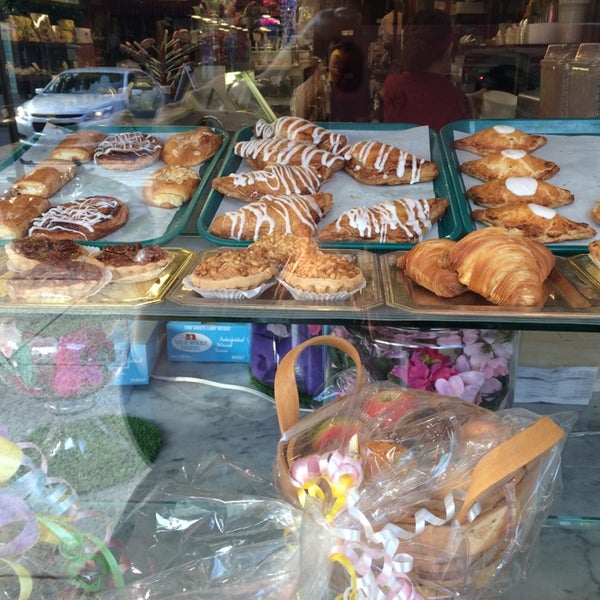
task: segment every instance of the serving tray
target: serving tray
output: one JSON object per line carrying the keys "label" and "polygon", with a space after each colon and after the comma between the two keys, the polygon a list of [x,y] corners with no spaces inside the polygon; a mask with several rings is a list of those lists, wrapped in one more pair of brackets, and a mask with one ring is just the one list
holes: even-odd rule
{"label": "serving tray", "polygon": [[366,284],[364,288],[343,301],[307,301],[294,299],[290,293],[283,285],[276,283],[257,297],[248,299],[219,299],[202,297],[187,285],[184,280],[186,276],[192,273],[200,261],[215,253],[222,251],[222,247],[197,253],[194,259],[184,269],[179,272],[178,281],[167,294],[167,300],[179,305],[189,307],[209,308],[213,307],[221,309],[229,305],[233,307],[249,309],[253,311],[273,311],[274,309],[287,311],[310,310],[317,312],[333,312],[341,310],[360,314],[384,303],[383,290],[376,255],[368,251],[331,249],[326,252],[344,255],[356,262],[365,276]]}
{"label": "serving tray", "polygon": [[570,317],[580,319],[597,319],[600,314],[600,270],[592,264],[587,255],[580,255],[572,257],[556,256],[556,265],[546,281],[548,297],[544,307],[505,307],[492,304],[476,293],[468,292],[453,298],[442,298],[413,282],[396,265],[398,258],[404,252],[393,252],[378,256],[384,284],[386,305],[409,312],[437,316],[444,318],[457,316],[466,317],[487,315],[491,318],[523,316],[529,321],[543,320],[549,317]]}
{"label": "serving tray", "polygon": [[[163,270],[158,278],[146,282],[126,283],[110,282],[92,296],[86,299],[77,300],[76,304],[87,307],[110,307],[121,308],[125,306],[131,308],[162,302],[165,298],[167,293],[176,282],[180,271],[185,268],[194,255],[192,251],[184,248],[174,247],[165,247],[174,254],[174,261]],[[7,270],[7,254],[1,250],[0,255],[0,306],[12,306],[16,305],[7,295],[7,283],[12,273]],[[38,298],[32,297],[31,301],[24,302],[27,306],[43,308],[49,307],[48,303],[40,303]],[[68,305],[63,302],[55,302],[50,304],[55,306]],[[72,307],[72,302],[67,304]]]}
{"label": "serving tray", "polygon": [[486,226],[472,220],[471,211],[476,207],[465,195],[467,188],[483,182],[464,174],[459,169],[463,161],[480,158],[470,152],[454,149],[454,140],[498,124],[506,124],[528,133],[545,135],[548,139],[546,144],[532,153],[541,158],[555,162],[561,170],[547,182],[569,190],[576,196],[573,204],[555,209],[559,214],[577,222],[586,222],[596,230],[596,237],[587,239],[546,244],[554,253],[565,256],[587,252],[587,247],[590,242],[600,237],[600,225],[591,220],[591,209],[596,202],[600,200],[600,172],[598,160],[600,153],[600,119],[538,119],[488,120],[460,120],[449,124],[442,128],[440,135],[456,206],[465,231],[469,232]]}
{"label": "serving tray", "polygon": [[[434,196],[449,199],[450,205],[445,214],[424,238],[437,237],[458,238],[463,230],[459,212],[453,201],[454,193],[446,168],[440,140],[438,133],[428,128],[405,124],[337,123],[320,124],[326,129],[346,133],[350,143],[362,140],[374,139],[395,145],[420,157],[433,160],[438,164],[439,176],[431,183],[408,184],[393,186],[371,186],[359,183],[343,171],[336,172],[330,180],[321,186],[321,191],[334,193],[334,206],[331,211],[323,220],[320,227],[333,221],[345,210],[358,206],[375,204],[386,199],[399,198],[430,198]],[[247,246],[250,242],[219,238],[208,232],[214,216],[240,207],[240,201],[227,197],[212,188],[197,220],[197,230],[200,235],[215,244],[231,246]],[[239,141],[246,141],[252,138],[252,126],[239,131],[234,137],[217,176],[251,170],[246,162],[233,152],[234,145]],[[321,242],[323,248],[352,249],[361,249],[375,251],[384,251],[408,249],[415,244],[409,243],[351,242]]]}
{"label": "serving tray", "polygon": [[[149,167],[132,171],[119,171],[106,169],[91,162],[80,164],[74,178],[49,199],[52,205],[65,203],[83,197],[95,195],[109,195],[124,201],[129,207],[130,214],[127,222],[122,228],[99,240],[80,243],[102,247],[122,243],[139,242],[145,245],[167,243],[182,232],[193,214],[206,186],[210,184],[211,176],[229,142],[229,133],[214,129],[223,139],[221,147],[211,159],[195,167],[200,175],[200,183],[191,200],[175,210],[146,206],[141,197],[141,190],[147,177],[157,169],[166,165],[161,159]],[[0,163],[0,193],[5,194],[13,181],[29,171],[42,160],[49,157],[52,150],[59,141],[73,130],[47,125],[43,132],[22,143]],[[173,127],[149,126],[140,127],[134,126],[119,127],[99,126],[95,129],[111,134],[133,131],[151,134],[165,142],[173,134],[194,129],[188,126]],[[11,240],[0,240],[2,246]]]}

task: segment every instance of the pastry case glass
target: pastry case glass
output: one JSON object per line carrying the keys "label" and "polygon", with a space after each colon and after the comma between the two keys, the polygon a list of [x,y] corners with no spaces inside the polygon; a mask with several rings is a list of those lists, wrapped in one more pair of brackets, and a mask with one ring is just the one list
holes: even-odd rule
{"label": "pastry case glass", "polygon": [[[3,196],[11,197],[16,182],[50,159],[55,146],[76,129],[99,129],[105,137],[139,132],[165,143],[171,136],[205,128],[222,140],[216,153],[191,168],[199,183],[186,203],[173,209],[152,206],[143,200],[145,184],[158,168],[169,168],[164,157],[141,169],[109,170],[93,161],[75,162],[76,174],[47,200],[56,206],[91,196],[121,197],[128,206],[129,222],[103,240],[76,240],[90,265],[103,250],[134,246],[140,264],[157,245],[168,253],[171,262],[153,279],[120,281],[111,271],[90,294],[63,293],[65,255],[37,256],[37,271],[23,277],[14,260],[15,239],[0,238],[0,590],[8,598],[224,598],[293,597],[296,590],[293,522],[299,515],[272,484],[280,432],[271,379],[258,377],[279,365],[281,351],[321,333],[383,331],[437,332],[420,363],[403,361],[407,346],[370,358],[414,383],[420,379],[408,368],[448,368],[445,392],[451,392],[466,356],[472,365],[485,354],[495,366],[508,353],[506,373],[502,373],[502,408],[552,417],[567,430],[560,473],[534,548],[525,548],[523,565],[513,573],[517,582],[511,598],[532,598],[543,588],[556,599],[597,597],[598,561],[588,560],[600,541],[600,517],[596,500],[598,395],[566,390],[563,380],[544,402],[520,392],[518,374],[527,332],[537,336],[536,361],[544,378],[577,363],[577,354],[594,362],[595,338],[600,330],[600,267],[587,247],[600,233],[592,214],[597,198],[598,119],[466,119],[439,131],[409,123],[380,123],[381,85],[398,56],[402,27],[420,2],[320,2],[316,1],[160,3],[126,3],[82,0],[69,16],[63,3],[50,3],[48,19],[37,12],[2,22],[2,86],[7,124],[0,165]],[[251,254],[252,240],[214,234],[213,220],[240,208],[241,202],[213,188],[212,180],[255,170],[235,147],[256,138],[256,123],[271,124],[283,118],[305,118],[309,126],[344,136],[348,145],[375,142],[402,149],[402,161],[428,161],[437,167],[435,180],[396,185],[367,185],[346,171],[328,172],[319,193],[333,197],[333,206],[314,223],[314,234],[367,206],[401,200],[407,213],[422,199],[443,198],[448,208],[436,222],[417,214],[409,237],[389,242],[384,236],[319,243],[319,251],[348,262],[364,276],[360,289],[339,295],[294,295],[279,267],[263,293],[213,297],[190,284],[190,276],[206,258],[227,253]],[[454,140],[497,126],[546,137],[536,154],[561,168],[553,182],[575,194],[573,203],[550,210],[594,230],[590,238],[542,244],[554,260],[541,286],[545,301],[532,307],[497,303],[471,288],[453,298],[441,297],[407,275],[407,254],[422,241],[443,240],[453,244],[487,226],[475,221],[469,189],[474,184],[460,169],[467,157],[454,147]],[[163,41],[163,57],[180,50],[179,71],[168,73],[168,61],[159,64],[171,85],[162,87],[166,103],[153,114],[137,115],[126,106],[115,126],[58,127],[50,121],[42,133],[21,141],[11,125],[16,106],[35,92],[41,80],[67,66],[111,65],[132,60],[119,46],[127,42],[139,55]],[[362,61],[350,92],[333,92],[329,69],[332,49],[351,39]],[[316,350],[321,386],[302,401],[300,415],[307,419],[339,393],[331,385],[337,354]],[[432,2],[456,16],[465,4],[490,5],[489,11],[456,22],[469,31],[497,33],[492,18],[513,19],[494,2]],[[412,558],[400,550],[391,557],[397,584]],[[212,348],[212,361],[173,359],[175,345],[180,356]],[[334,384],[353,383],[352,365],[346,361]],[[315,557],[325,546],[316,529],[307,531]],[[498,383],[486,362],[482,385]],[[584,27],[585,42],[595,43],[594,27]],[[353,572],[345,557],[338,560],[343,576]],[[489,597],[503,597],[505,590],[499,583]],[[454,351],[450,365],[444,348]],[[459,333],[462,346],[450,344]]]}

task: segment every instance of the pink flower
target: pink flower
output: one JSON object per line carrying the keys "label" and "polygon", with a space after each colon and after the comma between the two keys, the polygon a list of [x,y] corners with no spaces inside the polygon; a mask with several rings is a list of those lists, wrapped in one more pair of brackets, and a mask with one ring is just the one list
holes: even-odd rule
{"label": "pink flower", "polygon": [[14,319],[4,319],[0,321],[0,351],[6,358],[10,358],[15,351],[20,347],[22,341],[22,337],[21,333],[17,327]]}
{"label": "pink flower", "polygon": [[439,379],[447,380],[452,376],[457,374],[456,370],[452,365],[452,359],[435,349],[428,348],[413,351],[410,357],[407,372],[406,382],[409,387],[432,391],[434,390],[434,382]]}

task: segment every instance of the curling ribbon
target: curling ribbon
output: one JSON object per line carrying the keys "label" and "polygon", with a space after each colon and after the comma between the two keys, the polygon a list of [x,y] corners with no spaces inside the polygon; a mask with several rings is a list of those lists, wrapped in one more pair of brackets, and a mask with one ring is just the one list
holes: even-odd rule
{"label": "curling ribbon", "polygon": [[0,559],[0,562],[2,562],[9,566],[14,572],[18,578],[20,589],[17,600],[28,600],[31,596],[33,589],[33,585],[31,577],[28,571],[21,565],[12,561],[4,559]]}

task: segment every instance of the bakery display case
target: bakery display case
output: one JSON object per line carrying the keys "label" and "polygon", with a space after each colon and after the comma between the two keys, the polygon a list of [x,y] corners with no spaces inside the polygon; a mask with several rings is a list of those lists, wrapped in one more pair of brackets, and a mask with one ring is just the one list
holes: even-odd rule
{"label": "bakery display case", "polygon": [[[83,243],[91,251],[122,244],[159,245],[174,256],[173,262],[152,281],[129,283],[107,282],[94,296],[67,303],[34,296],[14,301],[8,291],[13,274],[4,249],[10,240],[0,240],[0,488],[16,513],[0,507],[0,528],[9,542],[0,554],[0,588],[9,598],[70,597],[122,600],[126,583],[129,597],[165,598],[204,594],[211,598],[252,598],[257,588],[280,598],[289,585],[285,549],[263,559],[271,573],[242,569],[257,558],[246,552],[245,542],[289,546],[289,533],[281,528],[293,512],[273,488],[273,463],[280,436],[272,395],[250,377],[248,360],[235,361],[244,326],[263,325],[277,363],[277,343],[287,335],[291,344],[339,326],[475,332],[502,331],[513,352],[508,387],[518,410],[555,414],[570,432],[563,452],[561,482],[541,531],[541,542],[516,575],[514,598],[536,598],[542,591],[557,600],[596,597],[598,580],[594,561],[588,559],[599,541],[600,521],[596,500],[597,394],[586,404],[574,404],[559,390],[549,402],[532,402],[515,387],[521,331],[538,332],[560,342],[540,349],[539,361],[557,351],[569,334],[596,335],[600,330],[600,268],[591,257],[587,246],[600,232],[590,213],[596,202],[598,124],[595,119],[470,120],[453,123],[440,132],[408,124],[319,122],[319,126],[347,136],[350,142],[367,139],[396,145],[437,164],[439,173],[432,182],[387,186],[362,185],[342,171],[321,187],[337,200],[320,227],[334,222],[343,212],[382,199],[443,197],[449,201],[445,214],[424,233],[423,240],[458,240],[484,227],[474,220],[467,189],[476,182],[461,173],[461,163],[473,157],[453,148],[454,140],[498,124],[546,136],[549,142],[535,153],[561,167],[553,182],[574,192],[575,202],[556,211],[595,229],[593,238],[547,245],[556,262],[544,285],[546,300],[541,307],[498,306],[471,291],[455,298],[442,298],[411,280],[398,264],[417,242],[343,241],[321,243],[321,250],[349,261],[364,273],[365,287],[344,299],[297,297],[279,280],[255,297],[211,297],[194,288],[189,278],[201,260],[225,251],[244,252],[252,242],[216,236],[210,230],[214,218],[238,207],[241,202],[211,188],[214,177],[247,172],[250,166],[233,151],[236,143],[251,140],[256,119],[274,120],[278,115],[251,74],[237,70],[190,94],[179,114],[182,119],[212,118],[204,124],[223,139],[218,153],[195,168],[202,180],[191,200],[176,211],[146,206],[141,199],[142,186],[157,165],[135,171],[111,172],[92,162],[77,165],[77,174],[51,200],[58,204],[80,196],[107,194],[125,198],[132,218],[123,228],[104,239]],[[0,163],[0,180],[4,190],[40,163],[69,131],[49,125],[43,135],[17,144]],[[198,126],[198,122],[171,123],[167,107],[160,123],[134,118],[121,127],[104,128],[105,134],[143,132],[164,140]],[[170,360],[166,347],[202,349],[216,340],[229,361]],[[135,367],[146,368],[145,380],[127,379]],[[219,91],[230,97],[233,88],[236,105],[220,100]],[[316,404],[301,406],[301,416],[310,416]],[[243,544],[238,546],[240,526],[249,528]],[[211,338],[210,329],[224,331],[220,338]],[[23,535],[17,535],[21,521],[28,525]]]}

